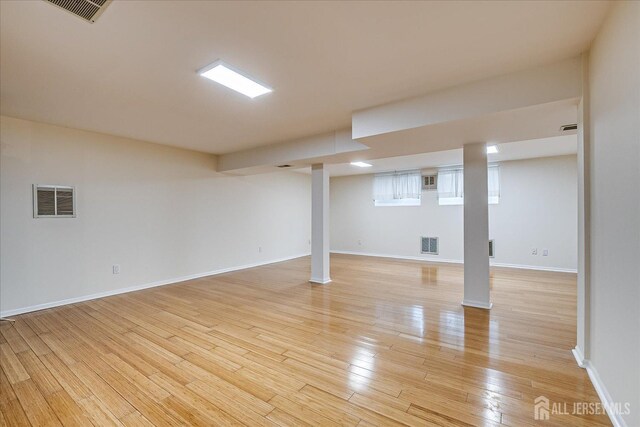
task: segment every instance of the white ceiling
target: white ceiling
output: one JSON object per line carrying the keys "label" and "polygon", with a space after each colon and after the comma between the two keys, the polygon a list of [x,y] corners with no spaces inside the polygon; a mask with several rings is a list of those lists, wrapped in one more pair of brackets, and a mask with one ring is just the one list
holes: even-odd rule
{"label": "white ceiling", "polygon": [[[370,160],[365,161],[373,166],[365,168],[353,166],[349,163],[329,164],[325,165],[331,176],[341,176],[365,174],[398,170],[427,169],[457,165],[461,165],[463,161],[463,149],[458,149]],[[489,162],[497,162],[575,154],[577,150],[577,134],[568,135],[498,144],[499,153],[487,155]],[[310,168],[296,169],[297,172],[310,173]],[[357,161],[360,157],[355,156],[353,160]]]}
{"label": "white ceiling", "polygon": [[[95,24],[89,24],[43,1],[0,1],[0,105],[2,114],[215,153],[224,153],[350,126],[352,111],[424,93],[433,90],[575,56],[587,48],[609,8],[607,2],[560,1],[550,2],[279,2],[114,1]],[[195,71],[219,57],[272,86],[275,92],[252,100],[198,76]]]}

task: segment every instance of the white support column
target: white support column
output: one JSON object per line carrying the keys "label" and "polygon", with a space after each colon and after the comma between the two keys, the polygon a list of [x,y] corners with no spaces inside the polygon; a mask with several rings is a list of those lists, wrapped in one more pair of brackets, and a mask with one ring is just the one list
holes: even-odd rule
{"label": "white support column", "polygon": [[488,230],[488,191],[486,143],[475,143],[464,145],[463,150],[464,174],[464,296],[463,305],[480,308],[490,309],[492,305],[490,301]]}
{"label": "white support column", "polygon": [[329,175],[327,170],[323,164],[314,164],[312,167],[312,229],[311,274],[310,282],[322,284],[330,283],[329,228]]}
{"label": "white support column", "polygon": [[582,55],[583,62],[582,87],[583,96],[578,106],[578,147],[577,151],[578,167],[578,265],[577,288],[577,341],[573,353],[579,366],[586,367],[585,362],[590,359],[591,303],[590,280],[591,238],[589,233],[591,221],[591,203],[590,199],[591,189],[590,166],[591,162],[590,135],[590,104],[589,81],[589,56],[588,52]]}

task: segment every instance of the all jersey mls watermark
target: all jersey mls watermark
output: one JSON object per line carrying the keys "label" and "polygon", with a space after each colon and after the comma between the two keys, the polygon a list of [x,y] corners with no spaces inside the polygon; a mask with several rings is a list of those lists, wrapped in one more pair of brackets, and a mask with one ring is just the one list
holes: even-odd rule
{"label": "all jersey mls watermark", "polygon": [[600,402],[552,402],[545,396],[538,396],[534,401],[534,419],[542,421],[549,420],[550,416],[561,415],[594,415],[605,414],[628,415],[631,411],[631,406],[629,402],[616,402],[612,404],[604,404]]}

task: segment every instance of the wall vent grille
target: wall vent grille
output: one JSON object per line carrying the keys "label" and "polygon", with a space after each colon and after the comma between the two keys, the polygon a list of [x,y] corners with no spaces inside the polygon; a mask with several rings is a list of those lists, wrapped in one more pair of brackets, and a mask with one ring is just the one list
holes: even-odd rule
{"label": "wall vent grille", "polygon": [[577,129],[577,124],[565,124],[567,125],[563,125],[560,127],[560,131],[563,132],[576,131]]}
{"label": "wall vent grille", "polygon": [[111,2],[113,0],[44,0],[71,13],[91,23],[95,22]]}
{"label": "wall vent grille", "polygon": [[421,237],[421,254],[427,254],[438,255],[439,249],[439,242],[437,237]]}
{"label": "wall vent grille", "polygon": [[72,218],[76,216],[75,192],[75,188],[66,186],[43,185],[33,184],[33,200],[34,218]]}

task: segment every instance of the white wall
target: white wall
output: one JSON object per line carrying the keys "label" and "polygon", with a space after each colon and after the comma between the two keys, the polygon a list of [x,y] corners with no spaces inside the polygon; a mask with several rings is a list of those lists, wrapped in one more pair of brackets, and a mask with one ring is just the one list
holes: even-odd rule
{"label": "white wall", "polygon": [[[243,177],[227,176],[214,172],[215,156],[111,136],[1,117],[0,215],[1,223],[0,308],[4,313],[38,305],[162,281],[234,267],[308,254],[310,233],[310,176],[289,172]],[[33,183],[77,186],[77,219],[33,219],[31,188]],[[121,265],[120,275],[112,275],[112,264]]]}
{"label": "white wall", "polygon": [[[501,197],[499,205],[489,205],[490,238],[495,239],[495,256],[492,263],[575,271],[577,263],[577,167],[575,155],[505,162],[501,164]],[[374,207],[372,199],[373,174],[331,178],[331,247],[333,251],[342,251],[459,262],[463,260],[463,206],[438,206],[436,191],[424,191],[421,207]],[[440,251],[438,256],[420,254],[419,236],[439,236]],[[533,247],[538,248],[538,256],[530,255]],[[549,249],[549,256],[541,256],[544,248]]]}
{"label": "white wall", "polygon": [[590,234],[591,240],[590,269],[590,363],[611,402],[629,402],[633,405],[632,413],[622,417],[628,426],[640,426],[640,106],[640,2],[617,2],[605,22],[593,45],[589,55],[590,133],[589,149],[591,156],[590,174],[591,180],[590,209],[591,213]]}

